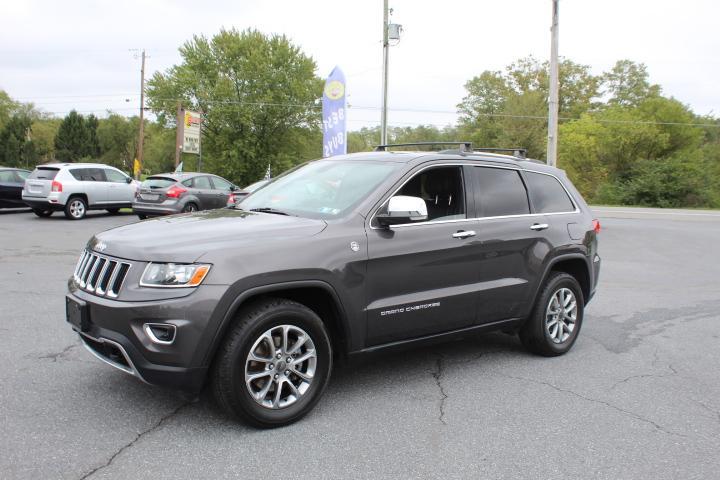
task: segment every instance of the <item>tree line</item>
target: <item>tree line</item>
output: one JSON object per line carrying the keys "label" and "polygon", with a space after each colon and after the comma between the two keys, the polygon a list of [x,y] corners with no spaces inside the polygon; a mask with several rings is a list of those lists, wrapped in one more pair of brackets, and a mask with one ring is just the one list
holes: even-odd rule
{"label": "tree line", "polygon": [[[144,173],[157,173],[174,169],[175,117],[178,106],[203,112],[203,168],[244,186],[263,176],[269,164],[274,174],[307,160],[321,157],[320,101],[324,81],[316,75],[316,62],[284,36],[230,29],[211,37],[195,36],[180,47],[181,62],[166,71],[155,73],[147,83],[148,106],[157,119],[145,122]],[[720,207],[720,118],[698,115],[678,100],[664,95],[660,86],[652,83],[645,65],[620,59],[609,71],[594,75],[588,66],[565,59],[560,64],[560,117],[558,162],[589,202],[669,207]],[[458,124],[441,127],[434,125],[389,128],[389,141],[399,143],[427,141],[469,141],[483,147],[525,147],[530,157],[545,160],[547,130],[548,64],[529,57],[517,60],[500,71],[483,71],[465,84],[466,95],[458,105]],[[48,161],[99,161],[130,171],[137,147],[138,117],[126,117],[110,112],[103,118],[71,112],[61,120],[15,100],[0,90],[0,165],[29,167]],[[348,133],[348,152],[368,151],[380,142],[380,127],[367,127]],[[184,154],[185,170],[197,168],[197,156]]]}

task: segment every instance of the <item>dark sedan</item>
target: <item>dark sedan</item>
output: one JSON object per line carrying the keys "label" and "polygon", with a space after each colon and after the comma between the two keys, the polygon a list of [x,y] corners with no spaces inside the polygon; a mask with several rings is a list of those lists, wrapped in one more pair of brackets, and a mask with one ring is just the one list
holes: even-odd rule
{"label": "dark sedan", "polygon": [[28,207],[23,201],[21,197],[25,179],[29,176],[31,172],[26,170],[20,169],[0,167],[0,208],[15,208]]}
{"label": "dark sedan", "polygon": [[169,173],[150,176],[141,185],[137,192],[133,205],[133,211],[141,220],[151,216],[156,216],[211,209],[222,208],[228,204],[228,200],[238,188],[230,182],[215,175],[203,173]]}

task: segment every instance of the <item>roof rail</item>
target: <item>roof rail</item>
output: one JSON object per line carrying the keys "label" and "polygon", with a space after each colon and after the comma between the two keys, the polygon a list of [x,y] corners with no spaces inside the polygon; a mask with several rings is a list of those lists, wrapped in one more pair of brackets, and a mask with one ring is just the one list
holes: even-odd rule
{"label": "roof rail", "polygon": [[459,146],[459,152],[472,152],[472,142],[416,142],[412,143],[406,143],[377,145],[374,151],[387,151],[391,147],[423,146],[442,145],[455,145]]}
{"label": "roof rail", "polygon": [[526,159],[527,157],[527,148],[496,148],[490,147],[488,148],[473,148],[471,152],[499,152],[497,153],[507,152],[514,156],[519,158]]}

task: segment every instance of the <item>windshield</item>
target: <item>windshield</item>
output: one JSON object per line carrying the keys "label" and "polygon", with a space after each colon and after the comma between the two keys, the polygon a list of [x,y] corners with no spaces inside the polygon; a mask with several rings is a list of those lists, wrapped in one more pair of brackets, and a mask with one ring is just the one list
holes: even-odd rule
{"label": "windshield", "polygon": [[399,164],[388,162],[348,162],[327,160],[308,163],[276,179],[243,200],[237,207],[244,210],[263,210],[273,213],[281,213],[312,218],[327,219],[338,218],[361,200],[382,182],[397,168]]}

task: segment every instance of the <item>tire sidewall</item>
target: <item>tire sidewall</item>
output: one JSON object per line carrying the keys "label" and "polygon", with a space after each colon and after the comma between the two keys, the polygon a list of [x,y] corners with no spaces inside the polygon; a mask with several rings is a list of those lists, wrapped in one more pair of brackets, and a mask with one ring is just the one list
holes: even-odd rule
{"label": "tire sidewall", "polygon": [[[240,408],[253,423],[263,426],[281,426],[294,422],[309,412],[319,400],[327,384],[332,366],[332,353],[327,332],[321,319],[307,308],[296,304],[281,304],[260,313],[247,327],[239,342],[234,345],[230,354],[225,360],[230,362],[230,376],[233,404]],[[258,404],[252,397],[244,381],[245,363],[250,349],[258,338],[269,329],[281,325],[291,325],[299,327],[309,334],[315,346],[317,357],[316,372],[311,386],[294,404],[282,409],[272,410]]]}
{"label": "tire sidewall", "polygon": [[184,206],[182,212],[185,213],[191,213],[199,210],[199,208],[194,203],[190,202]]}
{"label": "tire sidewall", "polygon": [[[556,354],[561,354],[565,353],[571,349],[577,339],[581,329],[584,317],[584,298],[579,284],[570,274],[561,274],[551,278],[543,290],[543,293],[536,307],[534,322],[536,330],[535,333],[538,337],[543,339],[544,347]],[[554,294],[562,288],[566,288],[570,289],[575,297],[577,304],[577,316],[576,325],[569,339],[562,343],[558,344],[553,342],[545,327],[545,317],[548,304]]]}

